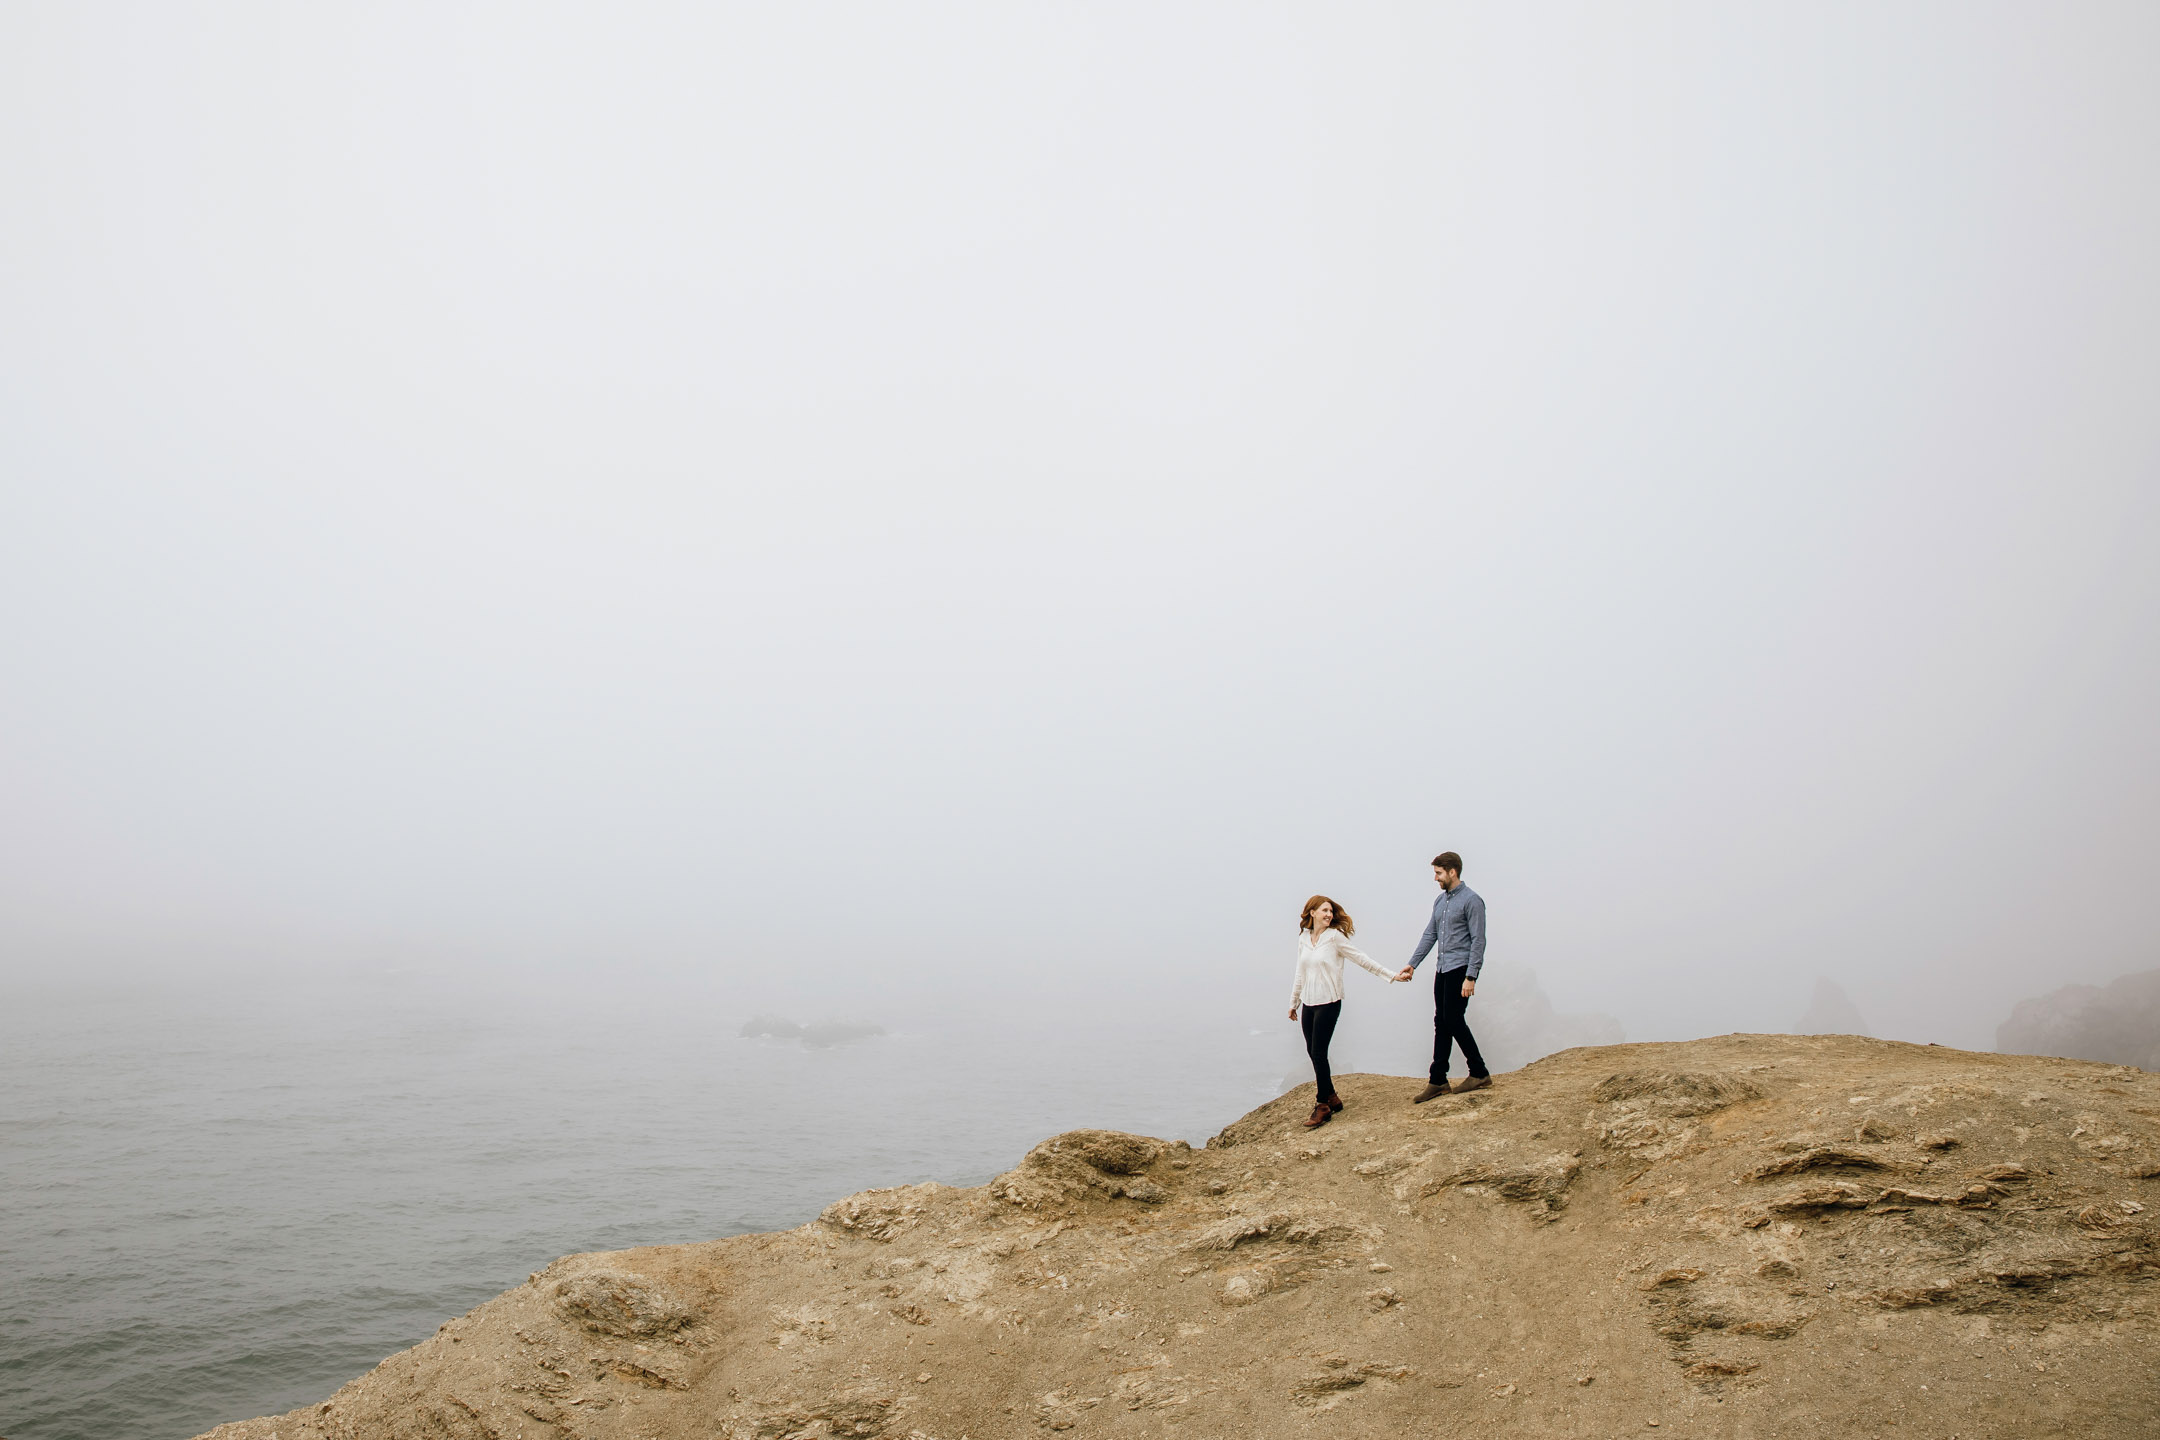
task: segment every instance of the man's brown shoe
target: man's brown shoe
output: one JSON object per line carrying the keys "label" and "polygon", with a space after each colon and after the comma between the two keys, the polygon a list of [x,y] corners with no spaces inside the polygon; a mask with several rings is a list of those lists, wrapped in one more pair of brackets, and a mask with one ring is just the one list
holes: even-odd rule
{"label": "man's brown shoe", "polygon": [[1339,1113],[1346,1108],[1345,1103],[1338,1094],[1331,1094],[1325,1102],[1332,1113]]}
{"label": "man's brown shoe", "polygon": [[1462,1093],[1490,1087],[1492,1083],[1490,1075],[1471,1075],[1456,1083],[1453,1088],[1454,1093]]}
{"label": "man's brown shoe", "polygon": [[1428,1084],[1413,1100],[1412,1104],[1421,1104],[1449,1093],[1449,1087],[1444,1083]]}
{"label": "man's brown shoe", "polygon": [[1315,1128],[1326,1123],[1332,1118],[1333,1112],[1327,1103],[1319,1102],[1310,1116],[1304,1123],[1304,1128]]}

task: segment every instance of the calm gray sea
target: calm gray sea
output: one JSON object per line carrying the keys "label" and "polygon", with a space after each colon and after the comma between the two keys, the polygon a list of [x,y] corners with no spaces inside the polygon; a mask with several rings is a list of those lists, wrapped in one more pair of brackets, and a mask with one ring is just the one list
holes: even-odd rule
{"label": "calm gray sea", "polygon": [[11,1440],[181,1440],[218,1423],[307,1404],[563,1253],[702,1239],[798,1225],[853,1190],[926,1180],[974,1184],[1013,1164],[1035,1140],[1067,1128],[1105,1126],[1197,1141],[1274,1094],[1297,1049],[1287,1024],[1254,1035],[1252,1016],[1134,1024],[1084,1012],[1040,1016],[1027,1023],[948,1015],[912,1023],[870,1013],[892,1033],[827,1049],[739,1036],[741,1007],[616,991],[604,980],[544,992],[513,984],[453,997],[395,979],[298,990],[152,998],[123,992],[0,996],[0,1434]]}

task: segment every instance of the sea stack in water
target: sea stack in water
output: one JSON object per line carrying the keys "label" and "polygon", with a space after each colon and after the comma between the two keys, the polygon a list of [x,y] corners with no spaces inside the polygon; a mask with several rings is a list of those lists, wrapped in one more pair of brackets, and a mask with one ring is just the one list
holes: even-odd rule
{"label": "sea stack in water", "polygon": [[848,1197],[792,1232],[563,1259],[312,1407],[213,1430],[215,1440],[449,1437],[605,1440],[997,1440],[1041,1434],[1224,1437],[1579,1436],[1653,1433],[1804,1440],[1835,1434],[2150,1437],[2160,1404],[2160,1075],[2098,1063],[1977,1054],[1848,1037],[1730,1036],[1703,1041],[1574,1049],[1498,1078],[1492,1089],[1412,1107],[1419,1080],[1341,1075],[1346,1110],[1318,1132],[1298,1127],[1314,1100],[1309,1083],[1233,1124],[1202,1148],[1100,1130],[1056,1136],[983,1187],[911,1186]]}
{"label": "sea stack in water", "polygon": [[1857,1007],[1839,985],[1823,976],[1816,981],[1810,1004],[1795,1026],[1796,1033],[1807,1034],[1869,1035],[1871,1031]]}

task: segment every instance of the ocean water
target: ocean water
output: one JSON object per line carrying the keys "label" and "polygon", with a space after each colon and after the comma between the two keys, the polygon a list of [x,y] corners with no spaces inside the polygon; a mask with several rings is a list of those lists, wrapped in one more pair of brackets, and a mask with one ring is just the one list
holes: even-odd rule
{"label": "ocean water", "polygon": [[1100,1125],[1196,1142],[1275,1093],[1298,1051],[1288,1025],[1255,1033],[1253,1017],[1161,1018],[1151,1030],[1066,1012],[1017,1024],[980,1015],[885,1021],[890,1034],[823,1049],[736,1034],[747,1016],[722,1002],[616,993],[605,983],[542,993],[515,986],[453,996],[394,979],[310,990],[156,998],[120,993],[4,997],[0,1007],[0,1434],[11,1440],[181,1440],[219,1423],[308,1404],[563,1253],[718,1237],[803,1224],[833,1199],[863,1188],[928,1180],[976,1184],[1014,1163],[1033,1142],[1063,1129]]}

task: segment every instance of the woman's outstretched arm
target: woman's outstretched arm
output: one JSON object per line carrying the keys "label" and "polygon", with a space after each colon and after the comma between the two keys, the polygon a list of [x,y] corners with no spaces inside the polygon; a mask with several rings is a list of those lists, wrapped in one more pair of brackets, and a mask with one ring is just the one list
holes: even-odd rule
{"label": "woman's outstretched arm", "polygon": [[1388,971],[1359,949],[1345,942],[1338,942],[1339,953],[1366,970],[1385,980],[1392,982],[1397,978],[1396,972]]}

